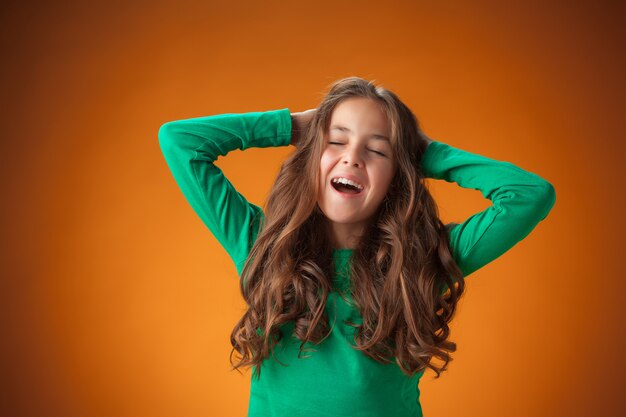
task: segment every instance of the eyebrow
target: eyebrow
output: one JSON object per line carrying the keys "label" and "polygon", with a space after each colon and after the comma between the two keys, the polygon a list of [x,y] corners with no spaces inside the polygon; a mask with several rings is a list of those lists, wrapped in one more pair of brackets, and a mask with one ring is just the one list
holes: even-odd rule
{"label": "eyebrow", "polygon": [[[352,132],[349,128],[342,126],[338,125],[334,125],[330,127],[331,132],[333,130],[338,130],[344,132],[352,133]],[[389,138],[386,136],[378,134],[372,134],[368,136],[374,139],[389,141]]]}

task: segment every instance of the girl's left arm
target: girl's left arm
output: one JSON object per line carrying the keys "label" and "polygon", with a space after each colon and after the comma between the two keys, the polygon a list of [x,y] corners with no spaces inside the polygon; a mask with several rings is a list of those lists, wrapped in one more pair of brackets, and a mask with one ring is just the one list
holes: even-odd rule
{"label": "girl's left arm", "polygon": [[449,223],[451,252],[463,274],[467,276],[502,255],[529,234],[548,214],[554,205],[556,197],[555,190],[552,184],[534,173],[524,170],[509,162],[501,161],[465,151],[435,140],[429,140],[421,161],[421,168],[426,177],[457,183],[460,187],[478,190],[493,203],[490,207],[471,216],[461,223]]}

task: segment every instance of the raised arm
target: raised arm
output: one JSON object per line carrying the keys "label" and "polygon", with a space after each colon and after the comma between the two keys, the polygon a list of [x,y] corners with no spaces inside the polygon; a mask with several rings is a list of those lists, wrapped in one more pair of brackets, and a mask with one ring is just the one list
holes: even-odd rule
{"label": "raised arm", "polygon": [[159,128],[158,137],[161,150],[178,186],[196,213],[231,257],[240,276],[250,250],[256,238],[263,212],[260,207],[251,203],[237,191],[221,170],[214,163],[220,155],[224,156],[229,152],[236,149],[244,150],[253,147],[262,147],[289,146],[292,134],[291,118],[289,109],[284,109],[259,112],[221,114],[167,122]]}
{"label": "raised arm", "polygon": [[452,254],[465,277],[502,255],[529,234],[541,220],[545,219],[556,201],[555,190],[551,183],[533,173],[524,170],[511,163],[492,159],[456,148],[442,142],[432,140],[429,144],[422,158],[421,165],[423,173],[427,177],[456,183],[461,187],[479,190],[484,197],[490,199],[492,203],[490,207],[471,216],[461,223],[449,223],[450,243]]}

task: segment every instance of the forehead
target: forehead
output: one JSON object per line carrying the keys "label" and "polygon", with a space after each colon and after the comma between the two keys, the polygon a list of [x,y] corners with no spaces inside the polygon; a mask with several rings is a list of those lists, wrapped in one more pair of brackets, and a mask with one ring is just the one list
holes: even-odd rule
{"label": "forehead", "polygon": [[342,131],[346,133],[358,133],[364,135],[372,135],[389,137],[390,131],[390,124],[388,120],[387,115],[380,104],[369,98],[351,98],[343,101],[334,108],[330,122],[329,130],[337,132]]}

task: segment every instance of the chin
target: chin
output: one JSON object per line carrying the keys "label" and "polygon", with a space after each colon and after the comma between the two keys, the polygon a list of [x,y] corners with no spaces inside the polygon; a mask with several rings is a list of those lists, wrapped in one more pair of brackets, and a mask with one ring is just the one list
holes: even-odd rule
{"label": "chin", "polygon": [[335,223],[344,224],[349,224],[362,223],[365,219],[360,216],[351,215],[347,214],[331,213],[325,214],[328,220]]}

